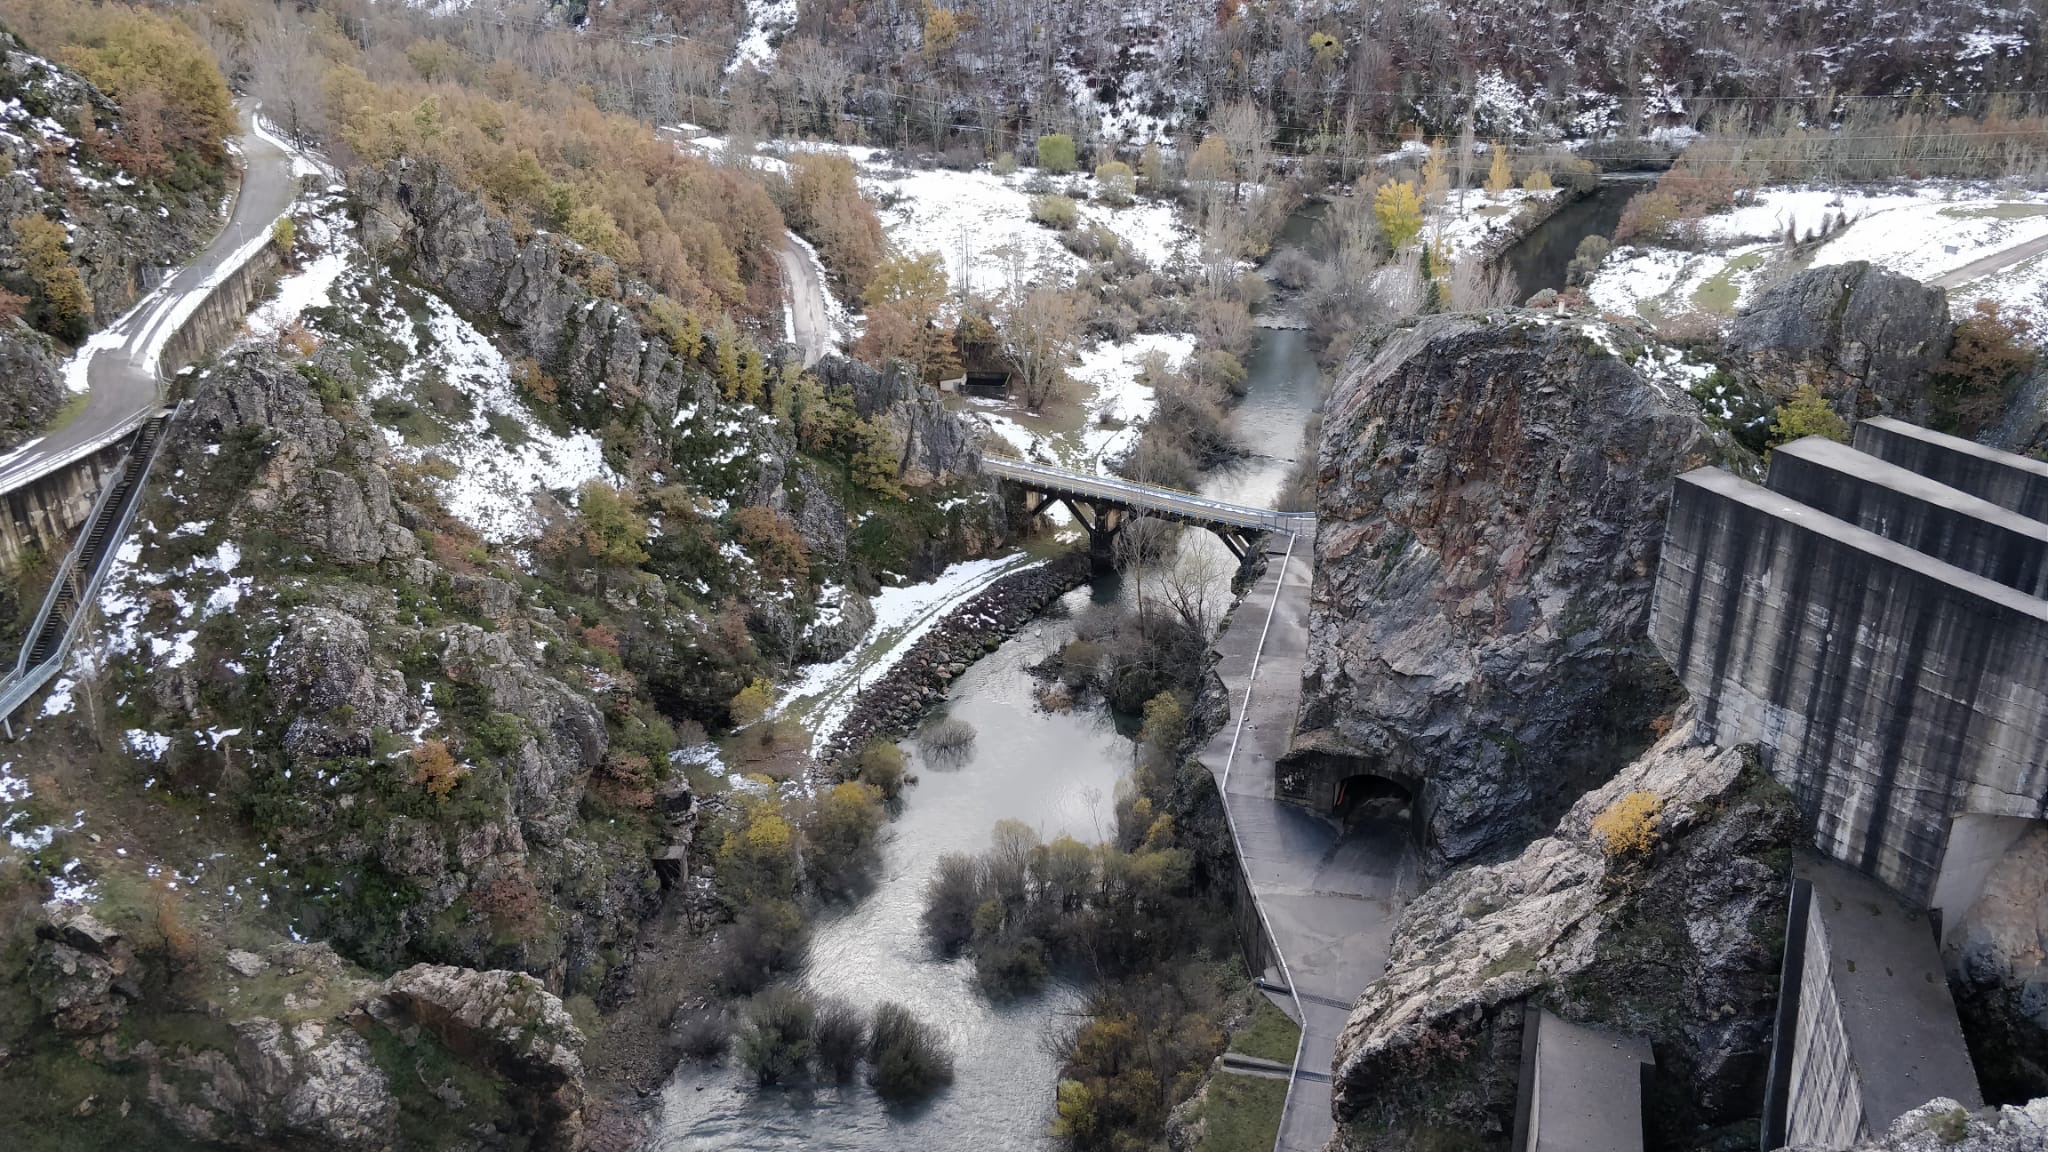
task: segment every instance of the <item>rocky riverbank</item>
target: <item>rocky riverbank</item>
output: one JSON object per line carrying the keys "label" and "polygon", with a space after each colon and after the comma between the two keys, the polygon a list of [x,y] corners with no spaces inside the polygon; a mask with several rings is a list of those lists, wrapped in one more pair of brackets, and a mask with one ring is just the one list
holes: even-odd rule
{"label": "rocky riverbank", "polygon": [[1036,617],[1057,598],[1086,582],[1091,572],[1086,552],[1076,552],[1003,578],[944,618],[883,676],[859,693],[850,714],[826,747],[819,762],[827,768],[876,739],[906,735],[944,697],[946,686],[971,664]]}

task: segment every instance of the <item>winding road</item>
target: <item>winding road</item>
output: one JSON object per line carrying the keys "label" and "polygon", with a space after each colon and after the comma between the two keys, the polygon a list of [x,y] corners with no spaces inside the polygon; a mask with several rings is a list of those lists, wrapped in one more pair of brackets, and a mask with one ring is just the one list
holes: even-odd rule
{"label": "winding road", "polygon": [[804,243],[793,233],[786,233],[783,244],[777,249],[777,258],[783,275],[790,339],[802,353],[802,366],[809,369],[834,348],[835,336],[827,315],[825,291],[816,262]]}
{"label": "winding road", "polygon": [[66,424],[0,458],[0,493],[4,493],[95,452],[139,425],[164,399],[158,363],[166,343],[205,300],[209,292],[268,244],[273,222],[288,209],[297,192],[292,154],[255,125],[256,102],[246,99],[237,103],[243,170],[228,223],[202,251],[112,325],[91,337],[63,368],[68,383],[82,376],[88,387],[84,407]]}
{"label": "winding road", "polygon": [[1936,277],[1928,282],[1933,286],[1946,289],[1958,287],[2016,265],[2048,252],[2048,236],[2043,236],[2015,245]]}

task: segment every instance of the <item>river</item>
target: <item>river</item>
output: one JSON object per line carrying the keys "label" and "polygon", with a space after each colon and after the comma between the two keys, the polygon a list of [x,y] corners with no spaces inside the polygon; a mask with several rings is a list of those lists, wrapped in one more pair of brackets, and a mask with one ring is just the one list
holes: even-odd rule
{"label": "river", "polygon": [[[984,851],[997,820],[1022,819],[1047,839],[1066,833],[1088,842],[1105,838],[1112,829],[1114,787],[1131,763],[1133,744],[1104,708],[1049,714],[1034,707],[1034,681],[1027,669],[1070,638],[1072,617],[1094,602],[1115,602],[1124,591],[1118,577],[1106,577],[1063,598],[1062,605],[957,677],[948,691],[948,713],[973,725],[978,737],[965,760],[949,768],[926,764],[911,741],[903,746],[919,779],[888,829],[879,884],[865,900],[820,919],[802,982],[809,990],[867,1007],[890,999],[945,1030],[956,1056],[956,1082],[923,1107],[889,1110],[863,1085],[761,1091],[731,1065],[708,1069],[686,1063],[667,1086],[653,1147],[661,1152],[824,1150],[883,1152],[920,1148],[998,1152],[1047,1149],[1058,1062],[1053,1043],[1073,1025],[1086,989],[1057,981],[1040,995],[994,1005],[976,989],[971,961],[940,959],[922,936],[919,922],[926,882],[941,854]],[[1303,330],[1261,329],[1235,420],[1248,456],[1208,475],[1204,495],[1270,508],[1281,494],[1318,395],[1318,369]],[[1188,532],[1185,549],[1218,560],[1225,576],[1230,554],[1207,533]]]}

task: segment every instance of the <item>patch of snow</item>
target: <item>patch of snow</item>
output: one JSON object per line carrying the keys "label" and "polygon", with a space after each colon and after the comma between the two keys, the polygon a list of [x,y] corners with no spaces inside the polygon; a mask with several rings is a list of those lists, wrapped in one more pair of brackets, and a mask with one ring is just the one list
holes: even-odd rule
{"label": "patch of snow", "polygon": [[[398,395],[420,385],[432,369],[470,401],[471,413],[439,443],[421,447],[410,446],[396,430],[383,429],[395,456],[414,462],[434,455],[455,466],[452,478],[431,480],[449,511],[495,544],[531,538],[540,528],[532,498],[542,490],[570,494],[592,479],[616,485],[621,481],[603,460],[601,441],[585,431],[558,435],[531,415],[512,382],[510,364],[493,343],[437,295],[421,293],[428,311],[428,346],[419,349],[400,375],[382,377],[367,389],[371,398]],[[492,430],[492,416],[518,426],[521,442],[515,445],[499,438]],[[409,331],[413,326],[401,316],[397,322]]]}
{"label": "patch of snow", "polygon": [[898,663],[916,642],[954,608],[977,595],[1001,577],[1040,564],[1021,552],[951,565],[928,583],[882,589],[872,600],[876,623],[848,654],[835,662],[810,666],[790,685],[771,715],[779,715],[794,708],[804,716],[814,737],[821,742],[830,740],[847,718],[861,685],[879,678]]}

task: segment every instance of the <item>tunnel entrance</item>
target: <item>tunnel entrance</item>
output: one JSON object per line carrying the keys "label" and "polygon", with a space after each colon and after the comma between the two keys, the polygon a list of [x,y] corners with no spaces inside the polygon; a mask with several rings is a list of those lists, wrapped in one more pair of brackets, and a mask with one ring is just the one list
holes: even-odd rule
{"label": "tunnel entrance", "polygon": [[1389,777],[1372,773],[1355,773],[1339,779],[1334,786],[1330,809],[1331,815],[1346,825],[1390,817],[1408,820],[1414,799],[1412,788]]}

